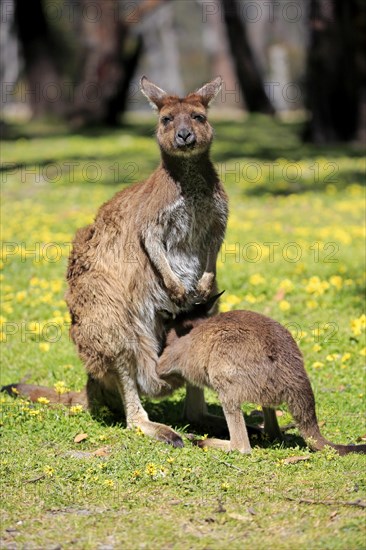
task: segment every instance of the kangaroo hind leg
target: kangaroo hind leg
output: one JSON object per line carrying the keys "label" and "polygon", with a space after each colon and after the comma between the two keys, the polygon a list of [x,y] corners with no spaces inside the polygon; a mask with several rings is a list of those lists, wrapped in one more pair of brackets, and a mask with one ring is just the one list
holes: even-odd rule
{"label": "kangaroo hind leg", "polygon": [[125,365],[119,364],[118,372],[116,375],[116,382],[123,401],[125,410],[127,427],[129,428],[138,427],[146,435],[163,442],[168,443],[176,447],[183,447],[183,442],[181,437],[171,428],[163,424],[153,422],[149,420],[148,416],[141,403],[138,391],[135,374],[134,370]]}
{"label": "kangaroo hind leg", "polygon": [[251,448],[247,431],[242,412],[240,408],[228,410],[224,405],[223,408],[230,436],[230,441],[214,438],[210,438],[202,440],[196,443],[202,448],[205,447],[213,448],[225,451],[230,451],[237,450],[243,454],[247,454],[251,453]]}

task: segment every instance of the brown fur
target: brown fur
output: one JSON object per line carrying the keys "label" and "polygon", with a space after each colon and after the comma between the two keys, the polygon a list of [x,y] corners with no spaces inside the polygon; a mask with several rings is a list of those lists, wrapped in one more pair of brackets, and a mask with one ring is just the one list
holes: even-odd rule
{"label": "brown fur", "polygon": [[[72,319],[71,336],[85,365],[90,380],[87,387],[115,388],[123,399],[128,426],[139,426],[146,434],[181,445],[180,437],[168,427],[150,422],[140,402],[138,391],[153,395],[162,391],[165,383],[156,375],[156,365],[162,344],[164,311],[174,315],[199,299],[206,299],[214,289],[216,258],[224,236],[227,217],[227,198],[208,154],[214,132],[207,120],[207,107],[220,87],[222,81],[218,79],[185,98],[170,96],[143,77],[141,83],[143,92],[159,110],[159,120],[157,136],[161,151],[161,164],[147,180],[120,192],[100,208],[94,222],[76,232],[67,272],[68,290],[66,296]],[[88,391],[89,399],[95,397],[93,392]]]}
{"label": "brown fur", "polygon": [[264,407],[265,429],[273,438],[281,435],[273,407],[286,403],[302,435],[313,450],[319,450],[326,445],[333,447],[340,454],[346,454],[350,452],[366,452],[366,445],[336,445],[325,439],[320,433],[316,416],[314,395],[304,367],[302,355],[295,341],[289,332],[277,322],[261,314],[249,311],[235,311],[219,314],[207,320],[205,306],[201,305],[195,311],[181,315],[176,319],[174,328],[168,333],[167,344],[159,360],[158,373],[174,388],[182,384],[184,379],[199,387],[208,386],[218,393],[227,422],[230,434],[230,442],[216,439],[207,439],[201,444],[227,450],[236,449],[244,453],[250,453],[251,449],[240,406],[244,402],[254,402]]}

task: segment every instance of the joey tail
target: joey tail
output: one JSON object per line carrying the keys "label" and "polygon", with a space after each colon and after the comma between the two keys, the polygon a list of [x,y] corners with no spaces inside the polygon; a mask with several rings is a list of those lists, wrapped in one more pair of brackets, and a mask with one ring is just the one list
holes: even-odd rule
{"label": "joey tail", "polygon": [[325,446],[329,446],[335,449],[339,455],[345,455],[351,453],[359,453],[366,454],[366,444],[356,445],[347,445],[335,444],[328,440],[321,434],[318,423],[315,410],[315,401],[313,393],[309,383],[308,387],[306,392],[302,391],[295,395],[293,394],[288,400],[288,406],[302,436],[310,448],[314,451],[319,451]]}

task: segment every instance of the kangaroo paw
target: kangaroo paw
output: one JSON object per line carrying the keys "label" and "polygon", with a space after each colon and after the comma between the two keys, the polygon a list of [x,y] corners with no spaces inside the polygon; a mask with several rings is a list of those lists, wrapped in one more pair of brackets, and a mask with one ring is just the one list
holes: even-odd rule
{"label": "kangaroo paw", "polygon": [[179,434],[169,427],[163,424],[148,421],[146,422],[142,422],[137,425],[145,435],[171,445],[174,447],[183,447],[184,445],[182,438]]}

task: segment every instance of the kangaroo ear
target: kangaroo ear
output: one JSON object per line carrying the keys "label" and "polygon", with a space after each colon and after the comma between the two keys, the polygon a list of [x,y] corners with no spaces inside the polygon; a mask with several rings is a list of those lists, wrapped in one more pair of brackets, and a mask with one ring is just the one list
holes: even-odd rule
{"label": "kangaroo ear", "polygon": [[224,289],[222,292],[209,298],[207,302],[204,305],[207,312],[207,313],[211,310],[214,305],[222,295],[225,291]]}
{"label": "kangaroo ear", "polygon": [[163,90],[148,80],[146,76],[142,76],[140,83],[140,88],[142,93],[146,96],[149,101],[150,105],[156,110],[161,108],[163,104],[163,101],[168,94]]}
{"label": "kangaroo ear", "polygon": [[204,106],[208,107],[215,98],[219,92],[222,86],[223,81],[220,76],[213,80],[203,86],[194,93],[199,96]]}

